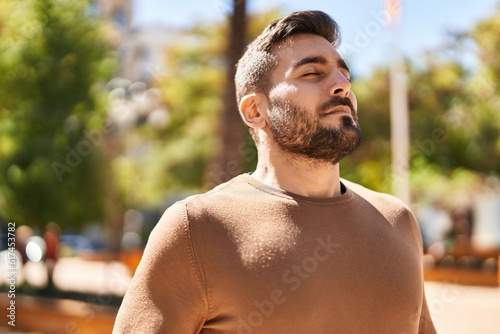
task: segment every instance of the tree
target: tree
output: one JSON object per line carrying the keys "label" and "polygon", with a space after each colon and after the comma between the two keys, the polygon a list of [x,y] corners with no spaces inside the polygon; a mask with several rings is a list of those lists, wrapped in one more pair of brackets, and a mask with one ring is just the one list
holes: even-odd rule
{"label": "tree", "polygon": [[500,50],[497,45],[500,41],[497,32],[500,27],[500,9],[492,17],[481,22],[469,32],[455,34],[458,40],[457,45],[464,44],[467,37],[477,52],[479,66],[473,70],[464,66],[441,50],[428,55],[426,68],[412,74],[413,87],[417,87],[411,92],[414,116],[412,120],[416,145],[415,152],[430,163],[439,165],[446,173],[461,168],[485,175],[492,174],[498,176],[500,172],[500,113],[498,113],[498,95],[500,91],[498,83],[500,66],[498,60]]}
{"label": "tree", "polygon": [[236,72],[236,63],[243,54],[246,38],[246,0],[233,0],[233,9],[232,14],[229,18],[229,25],[226,52],[226,76],[223,103],[223,108],[218,129],[220,136],[216,159],[213,165],[212,175],[218,175],[221,177],[213,177],[210,181],[215,185],[227,181],[241,173],[241,168],[244,158],[243,153],[237,148],[244,141],[245,130],[239,115],[238,108],[235,98],[236,94],[235,90],[234,79]]}
{"label": "tree", "polygon": [[103,103],[99,96],[99,83],[106,81],[114,67],[106,38],[106,32],[99,22],[85,13],[88,4],[84,1],[72,0],[59,1],[51,0],[43,1],[28,0],[20,2],[4,0],[0,5],[0,174],[0,218],[40,228],[50,221],[55,221],[63,227],[77,229],[88,221],[102,221],[104,216],[103,199],[103,182],[105,167],[100,155],[100,142],[103,132],[110,130],[105,122]]}

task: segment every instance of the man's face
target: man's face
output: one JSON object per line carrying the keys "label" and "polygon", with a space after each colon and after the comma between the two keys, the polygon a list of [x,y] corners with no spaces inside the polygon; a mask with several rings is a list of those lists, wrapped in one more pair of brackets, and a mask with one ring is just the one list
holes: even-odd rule
{"label": "man's face", "polygon": [[336,164],[345,156],[351,153],[359,146],[361,138],[357,114],[357,102],[355,96],[351,90],[349,70],[333,45],[320,36],[308,34],[295,35],[280,45],[275,51],[278,63],[271,76],[272,88],[268,94],[270,105],[269,116],[270,128],[275,141],[282,150],[292,154],[297,157],[304,158]]}

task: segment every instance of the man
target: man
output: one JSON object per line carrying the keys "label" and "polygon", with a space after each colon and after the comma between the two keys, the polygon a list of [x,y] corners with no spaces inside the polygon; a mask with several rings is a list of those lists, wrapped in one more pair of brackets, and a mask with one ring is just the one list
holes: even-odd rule
{"label": "man", "polygon": [[322,11],[306,11],[294,13],[272,24],[250,45],[238,64],[235,82],[240,114],[255,140],[258,151],[258,164],[254,173],[239,176],[207,193],[188,198],[175,204],[167,210],[151,235],[140,265],[123,301],[114,329],[116,333],[435,333],[425,300],[422,272],[422,242],[417,223],[408,208],[394,197],[373,192],[339,177],[339,161],[358,147],[360,140],[356,99],[351,89],[349,69],[337,51],[340,36],[337,24]]}

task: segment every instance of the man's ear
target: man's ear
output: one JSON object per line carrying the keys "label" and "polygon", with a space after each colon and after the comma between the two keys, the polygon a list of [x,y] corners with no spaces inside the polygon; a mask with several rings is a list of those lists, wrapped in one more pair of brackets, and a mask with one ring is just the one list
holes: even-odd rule
{"label": "man's ear", "polygon": [[248,127],[257,129],[258,128],[264,128],[268,124],[267,117],[267,113],[268,107],[267,98],[263,94],[259,93],[251,93],[244,96],[241,100],[239,106],[239,111],[242,118],[244,122]]}

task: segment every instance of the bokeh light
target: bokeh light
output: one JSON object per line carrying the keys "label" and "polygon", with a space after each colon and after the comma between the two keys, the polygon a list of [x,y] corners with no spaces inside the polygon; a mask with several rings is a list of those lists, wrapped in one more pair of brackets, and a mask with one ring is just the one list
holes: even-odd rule
{"label": "bokeh light", "polygon": [[46,249],[45,241],[41,237],[37,236],[36,236],[29,238],[28,242],[26,246],[26,254],[29,260],[36,263],[41,261],[45,255]]}

